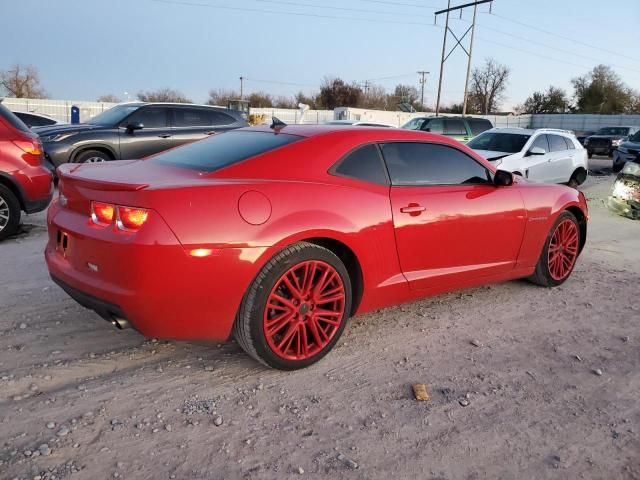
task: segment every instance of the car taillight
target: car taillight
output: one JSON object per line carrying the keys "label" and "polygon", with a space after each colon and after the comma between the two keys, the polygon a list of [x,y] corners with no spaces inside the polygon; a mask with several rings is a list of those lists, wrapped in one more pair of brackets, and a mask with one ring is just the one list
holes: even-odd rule
{"label": "car taillight", "polygon": [[33,140],[14,140],[12,143],[22,150],[24,152],[34,157],[31,158],[26,158],[27,162],[33,166],[37,166],[41,164],[41,158],[43,154],[42,144],[38,138]]}
{"label": "car taillight", "polygon": [[107,226],[112,224],[115,217],[115,206],[112,204],[97,202],[91,202],[91,218],[93,222],[98,225]]}
{"label": "car taillight", "polygon": [[121,230],[138,231],[146,221],[148,217],[148,210],[139,208],[117,206],[117,225]]}
{"label": "car taillight", "polygon": [[149,211],[145,209],[134,207],[121,206],[113,204],[95,201],[91,201],[91,219],[95,225],[108,226],[115,224],[119,230],[128,231],[138,231],[148,219]]}

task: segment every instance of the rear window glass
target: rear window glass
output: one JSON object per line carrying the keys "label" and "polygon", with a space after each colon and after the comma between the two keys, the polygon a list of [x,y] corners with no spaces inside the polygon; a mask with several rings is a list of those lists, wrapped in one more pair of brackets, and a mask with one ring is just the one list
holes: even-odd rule
{"label": "rear window glass", "polygon": [[490,121],[486,119],[479,119],[471,118],[467,120],[470,128],[473,135],[477,135],[483,132],[492,128],[493,127]]}
{"label": "rear window glass", "polygon": [[302,139],[303,137],[279,133],[247,131],[232,131],[203,140],[188,144],[182,147],[170,150],[152,157],[148,161],[155,163],[194,169],[201,171],[211,172],[249,158],[275,149]]}
{"label": "rear window glass", "polygon": [[19,118],[4,106],[0,103],[0,115],[8,124],[17,129],[25,132],[29,132],[31,130]]}

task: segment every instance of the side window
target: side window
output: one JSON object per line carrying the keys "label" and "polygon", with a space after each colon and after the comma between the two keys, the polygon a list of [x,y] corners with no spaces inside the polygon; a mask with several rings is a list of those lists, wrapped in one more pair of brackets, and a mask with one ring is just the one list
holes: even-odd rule
{"label": "side window", "polygon": [[531,146],[531,148],[536,147],[542,148],[547,154],[550,150],[549,149],[549,144],[547,139],[547,135],[542,134],[537,137],[536,138]]}
{"label": "side window", "polygon": [[567,146],[564,140],[564,138],[558,135],[547,135],[549,140],[550,151],[552,152],[559,151],[563,151],[567,150]]}
{"label": "side window", "polygon": [[236,120],[231,116],[224,113],[211,110],[209,113],[211,120],[211,125],[218,126],[234,124]]}
{"label": "side window", "polygon": [[377,149],[375,145],[371,144],[361,147],[351,152],[338,163],[333,169],[333,173],[337,175],[358,179],[369,182],[386,185],[388,183],[384,168]]}
{"label": "side window", "polygon": [[485,119],[481,119],[469,118],[467,120],[471,131],[474,136],[478,135],[483,132],[492,128],[493,127],[490,121]]}
{"label": "side window", "polygon": [[432,133],[441,134],[444,132],[443,121],[442,119],[433,119],[429,121],[424,123],[422,127],[422,130],[428,131]]}
{"label": "side window", "polygon": [[184,108],[173,108],[173,127],[193,127],[210,126],[212,125],[211,118],[208,111],[204,109]]}
{"label": "side window", "polygon": [[567,149],[571,150],[575,149],[575,146],[572,140],[572,139],[566,137],[562,137],[564,140],[567,146]]}
{"label": "side window", "polygon": [[484,184],[489,183],[490,176],[486,168],[466,154],[452,147],[437,144],[413,142],[409,143],[395,142],[381,145],[383,154],[391,179],[392,185],[449,185],[472,184]]}
{"label": "side window", "polygon": [[444,135],[465,135],[467,134],[465,126],[463,120],[459,119],[444,119]]}
{"label": "side window", "polygon": [[145,128],[162,128],[167,127],[167,109],[159,107],[148,107],[137,110],[124,121],[125,125],[131,123],[141,123]]}

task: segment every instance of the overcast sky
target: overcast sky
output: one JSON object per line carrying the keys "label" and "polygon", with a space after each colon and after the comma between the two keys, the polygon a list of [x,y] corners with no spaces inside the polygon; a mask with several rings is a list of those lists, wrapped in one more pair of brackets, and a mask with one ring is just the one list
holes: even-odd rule
{"label": "overcast sky", "polygon": [[[443,28],[433,25],[434,9],[446,7],[446,0],[2,0],[2,13],[0,70],[18,62],[38,66],[43,84],[53,99],[95,100],[99,95],[112,93],[125,100],[125,94],[168,86],[179,90],[197,102],[205,102],[210,88],[239,88],[239,75],[246,76],[245,91],[263,90],[276,95],[315,91],[324,76],[338,76],[349,81],[371,80],[391,90],[397,82],[418,86],[417,70],[430,70],[425,103],[434,104],[442,42]],[[473,65],[479,65],[489,55],[512,69],[504,108],[520,103],[534,90],[544,89],[551,84],[571,90],[570,79],[586,72],[599,63],[610,64],[628,85],[640,90],[640,0],[494,0],[492,16],[487,5],[479,7]],[[467,57],[459,50],[446,63],[443,87],[445,102],[461,101]],[[451,28],[461,35],[470,24],[472,9],[466,9],[461,20],[454,14]],[[452,5],[465,4],[468,0],[452,0]]]}

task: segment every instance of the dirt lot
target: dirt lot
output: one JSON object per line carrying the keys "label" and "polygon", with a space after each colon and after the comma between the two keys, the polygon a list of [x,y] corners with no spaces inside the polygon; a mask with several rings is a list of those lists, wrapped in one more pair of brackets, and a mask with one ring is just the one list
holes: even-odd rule
{"label": "dirt lot", "polygon": [[[591,211],[588,243],[571,279],[558,289],[546,290],[521,280],[449,294],[354,318],[334,351],[319,364],[294,374],[267,370],[244,355],[235,343],[220,345],[147,341],[133,330],[119,331],[72,301],[49,280],[42,256],[45,240],[44,215],[26,217],[27,233],[0,245],[0,479],[107,478],[141,479],[332,478],[357,479],[640,479],[640,247],[640,223],[609,214],[603,202],[611,187],[610,160],[594,160],[591,167],[602,172],[583,186]],[[410,390],[413,383],[426,383],[432,400],[417,403]]]}

